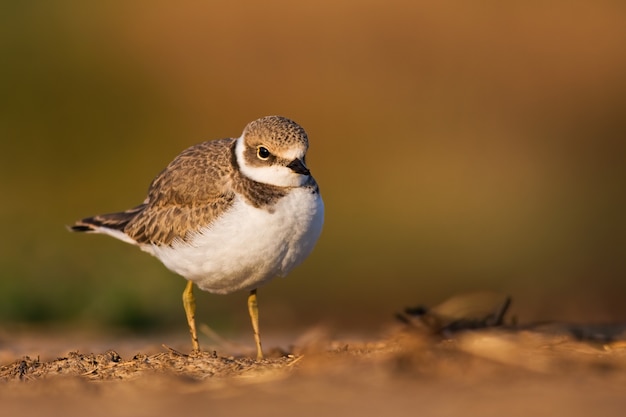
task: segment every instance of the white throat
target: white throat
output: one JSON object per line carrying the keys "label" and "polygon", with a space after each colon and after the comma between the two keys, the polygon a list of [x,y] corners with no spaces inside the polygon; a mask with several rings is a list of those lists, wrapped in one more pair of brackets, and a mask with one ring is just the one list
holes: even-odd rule
{"label": "white throat", "polygon": [[258,182],[277,186],[288,187],[296,187],[304,185],[307,180],[306,176],[295,172],[289,168],[281,165],[263,166],[250,166],[246,161],[244,155],[245,144],[243,135],[236,140],[236,145],[235,150],[237,163],[242,174],[251,179]]}

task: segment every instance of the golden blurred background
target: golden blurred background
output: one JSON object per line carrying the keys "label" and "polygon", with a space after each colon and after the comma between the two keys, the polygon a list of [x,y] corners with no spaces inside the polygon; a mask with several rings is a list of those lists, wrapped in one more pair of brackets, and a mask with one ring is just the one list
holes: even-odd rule
{"label": "golden blurred background", "polygon": [[[1,14],[0,172],[1,176],[0,322],[159,330],[173,327],[183,335],[187,332],[181,300],[184,281],[138,249],[106,237],[69,234],[64,227],[85,216],[129,208],[142,201],[151,179],[182,149],[204,140],[239,135],[249,120],[278,113],[298,121],[309,133],[311,146],[307,161],[320,185],[326,205],[326,222],[321,240],[312,256],[287,279],[276,280],[259,291],[262,327],[269,332],[324,323],[353,332],[375,331],[405,306],[435,303],[455,293],[476,290],[497,290],[514,296],[513,310],[521,321],[543,320],[618,321],[626,317],[626,3],[607,1],[498,2],[428,1],[207,2],[193,1],[22,2],[4,1]],[[198,319],[224,331],[249,331],[244,294],[217,296],[198,292]]]}

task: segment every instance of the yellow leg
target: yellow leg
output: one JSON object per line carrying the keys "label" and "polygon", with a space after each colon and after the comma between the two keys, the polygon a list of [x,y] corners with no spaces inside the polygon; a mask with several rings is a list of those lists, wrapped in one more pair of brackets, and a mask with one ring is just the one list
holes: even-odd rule
{"label": "yellow leg", "polygon": [[248,307],[253,329],[257,350],[257,360],[263,359],[263,355],[260,336],[259,329],[259,319],[257,299],[257,293],[256,288],[250,292],[248,299]]}
{"label": "yellow leg", "polygon": [[199,352],[200,348],[199,347],[195,323],[195,308],[196,310],[195,299],[193,293],[193,281],[188,281],[187,285],[182,295],[183,303],[191,335],[192,343],[192,347],[194,352]]}

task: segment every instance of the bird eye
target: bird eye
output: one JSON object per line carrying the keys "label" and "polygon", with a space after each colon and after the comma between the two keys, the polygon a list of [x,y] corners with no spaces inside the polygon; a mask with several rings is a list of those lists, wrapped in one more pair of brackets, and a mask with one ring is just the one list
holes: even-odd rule
{"label": "bird eye", "polygon": [[257,149],[257,155],[260,159],[264,160],[268,159],[270,155],[271,155],[269,150],[266,148],[262,146]]}

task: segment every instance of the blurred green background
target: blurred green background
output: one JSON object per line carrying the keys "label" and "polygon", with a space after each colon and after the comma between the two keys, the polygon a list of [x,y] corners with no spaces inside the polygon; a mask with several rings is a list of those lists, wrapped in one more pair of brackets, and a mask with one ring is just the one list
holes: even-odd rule
{"label": "blurred green background", "polygon": [[[519,320],[617,321],[626,319],[626,3],[611,1],[498,2],[428,1],[207,2],[123,1],[4,1],[0,7],[0,181],[2,238],[0,242],[0,322],[141,329],[187,331],[180,298],[185,282],[148,255],[109,237],[69,234],[64,226],[89,215],[126,209],[142,201],[151,179],[181,150],[203,140],[239,135],[248,121],[269,114],[283,114],[305,126],[312,143],[307,161],[321,187],[327,208],[323,236],[312,256],[287,279],[274,281],[258,293],[264,330],[301,329],[322,322],[350,331],[374,331],[407,305],[436,303],[452,294],[472,290],[495,290],[511,294]],[[198,292],[198,319],[224,331],[249,331],[244,294],[218,296]]]}

